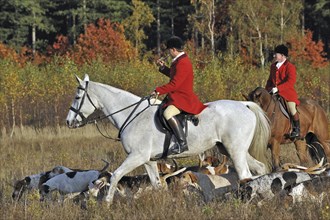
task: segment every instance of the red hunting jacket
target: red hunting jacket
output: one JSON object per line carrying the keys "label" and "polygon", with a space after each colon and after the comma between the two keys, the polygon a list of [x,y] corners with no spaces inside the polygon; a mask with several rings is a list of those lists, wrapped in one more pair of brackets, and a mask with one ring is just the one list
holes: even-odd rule
{"label": "red hunting jacket", "polygon": [[182,110],[188,113],[193,114],[198,114],[206,107],[199,99],[193,90],[193,80],[194,78],[192,65],[187,55],[183,54],[175,60],[172,64],[170,68],[164,66],[164,68],[159,71],[164,74],[170,78],[170,82],[166,84],[155,89],[159,94],[159,95],[168,94],[168,101],[166,105],[173,105]]}
{"label": "red hunting jacket", "polygon": [[294,102],[298,105],[300,104],[297,93],[295,90],[294,85],[296,81],[296,69],[294,65],[287,60],[279,67],[281,68],[277,69],[276,65],[277,61],[271,65],[269,79],[267,80],[266,89],[267,91],[271,91],[272,87],[277,87],[279,95],[281,96],[288,101],[293,102]]}

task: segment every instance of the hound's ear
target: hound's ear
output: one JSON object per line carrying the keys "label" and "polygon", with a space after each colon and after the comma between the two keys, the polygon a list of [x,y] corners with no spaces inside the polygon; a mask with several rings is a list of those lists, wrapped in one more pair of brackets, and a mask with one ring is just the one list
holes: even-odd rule
{"label": "hound's ear", "polygon": [[87,81],[85,82],[89,81],[89,77],[88,74],[85,74],[84,81]]}
{"label": "hound's ear", "polygon": [[189,176],[191,179],[192,183],[197,183],[198,179],[197,176],[190,172],[189,175]]}
{"label": "hound's ear", "polygon": [[75,74],[75,77],[78,83],[81,84],[82,80]]}

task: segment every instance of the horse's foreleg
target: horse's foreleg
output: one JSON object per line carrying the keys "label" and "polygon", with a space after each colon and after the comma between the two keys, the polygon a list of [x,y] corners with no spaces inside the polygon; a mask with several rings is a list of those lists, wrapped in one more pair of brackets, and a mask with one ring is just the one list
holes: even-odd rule
{"label": "horse's foreleg", "polygon": [[144,164],[146,170],[149,176],[151,183],[154,188],[158,189],[162,187],[161,183],[157,166],[157,162],[155,161],[149,161],[148,163]]}
{"label": "horse's foreleg", "polygon": [[307,146],[305,141],[301,140],[298,140],[294,142],[296,148],[297,154],[298,157],[300,161],[300,165],[304,166],[308,166],[308,161]]}
{"label": "horse's foreleg", "polygon": [[148,161],[145,157],[140,155],[141,154],[135,155],[130,154],[126,159],[120,166],[120,167],[115,170],[110,180],[110,187],[107,194],[105,198],[105,201],[109,203],[107,204],[112,204],[114,195],[117,188],[117,185],[119,181],[123,176],[132,171],[136,168],[142,165]]}

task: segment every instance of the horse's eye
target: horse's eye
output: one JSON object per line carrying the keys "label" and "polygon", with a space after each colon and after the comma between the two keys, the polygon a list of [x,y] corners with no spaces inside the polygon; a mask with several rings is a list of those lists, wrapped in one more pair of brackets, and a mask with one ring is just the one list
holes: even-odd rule
{"label": "horse's eye", "polygon": [[80,96],[76,96],[75,99],[77,100],[81,98]]}

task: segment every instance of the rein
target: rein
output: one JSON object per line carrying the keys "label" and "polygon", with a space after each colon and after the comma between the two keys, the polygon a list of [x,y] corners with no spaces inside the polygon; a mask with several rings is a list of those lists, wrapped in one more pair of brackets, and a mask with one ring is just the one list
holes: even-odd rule
{"label": "rein", "polygon": [[266,109],[265,108],[265,112],[268,112],[268,110],[270,106],[272,103],[273,101],[274,103],[274,107],[272,111],[271,110],[271,115],[270,120],[272,123],[275,115],[276,103],[276,96],[272,95],[271,94],[271,98]]}
{"label": "rein", "polygon": [[[91,119],[84,124],[84,125],[88,124],[93,123],[95,124],[99,132],[103,137],[117,141],[120,141],[121,139],[121,135],[124,130],[131,122],[148,108],[151,106],[153,106],[155,105],[150,103],[150,97],[152,96],[144,96],[146,97],[142,97],[139,101],[132,104],[126,107],[116,111],[110,114],[106,115],[102,117],[98,117],[93,119]],[[133,107],[134,105],[135,107],[129,115],[125,121],[122,125],[119,130],[118,137],[116,138],[111,137],[107,132],[107,135],[106,135],[102,132],[97,123],[99,121],[112,116],[129,108]],[[148,106],[143,109],[139,112],[131,119],[134,113],[142,102],[146,100],[148,100]]]}
{"label": "rein", "polygon": [[[81,112],[80,109],[81,109],[84,102],[86,96],[95,109],[96,110],[98,109],[92,101],[88,93],[87,94],[88,81],[86,81],[86,87],[84,88],[78,85],[78,89],[85,91],[78,109],[74,109],[71,105],[70,110],[74,112],[82,118],[82,124],[79,126],[82,126],[93,123],[95,124],[99,132],[103,137],[117,141],[120,141],[121,135],[124,130],[131,122],[148,108],[151,106],[154,106],[158,104],[152,104],[150,101],[151,95],[143,97],[137,102],[134,103],[128,106],[116,111],[112,113],[101,117],[101,116],[93,118],[88,120]],[[111,137],[107,132],[106,136],[100,129],[97,123],[97,122],[110,117],[116,114],[132,107],[134,106],[136,106],[135,107],[122,125],[119,130],[118,137],[116,138]],[[139,112],[132,118],[132,117],[134,113],[142,102],[146,100],[148,100],[148,106],[143,109]]]}

